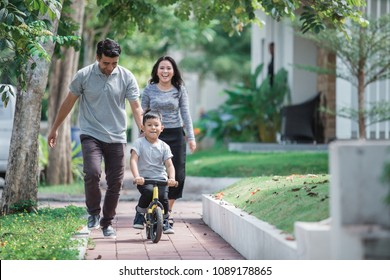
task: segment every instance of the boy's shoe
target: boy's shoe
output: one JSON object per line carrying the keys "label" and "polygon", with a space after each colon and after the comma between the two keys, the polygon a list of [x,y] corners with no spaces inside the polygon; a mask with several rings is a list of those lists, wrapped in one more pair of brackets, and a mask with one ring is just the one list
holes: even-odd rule
{"label": "boy's shoe", "polygon": [[173,229],[168,220],[169,219],[165,219],[163,225],[163,233],[166,234],[173,234],[175,233]]}
{"label": "boy's shoe", "polygon": [[88,218],[88,223],[87,225],[89,230],[96,229],[98,229],[100,226],[99,222],[100,220],[100,215],[90,215]]}
{"label": "boy's shoe", "polygon": [[135,218],[133,224],[133,228],[138,229],[144,229],[144,225],[146,221],[145,220],[144,214],[140,213],[141,212],[136,212]]}
{"label": "boy's shoe", "polygon": [[107,226],[106,226],[102,228],[103,234],[105,238],[116,238],[116,233],[114,229],[111,225]]}

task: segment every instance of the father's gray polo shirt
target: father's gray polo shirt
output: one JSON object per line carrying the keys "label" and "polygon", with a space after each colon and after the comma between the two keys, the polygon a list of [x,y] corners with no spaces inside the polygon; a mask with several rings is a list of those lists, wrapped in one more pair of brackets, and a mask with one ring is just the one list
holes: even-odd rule
{"label": "father's gray polo shirt", "polygon": [[126,99],[130,101],[139,99],[139,88],[136,80],[133,74],[128,70],[118,65],[109,77],[103,74],[100,70],[97,61],[95,63],[79,70],[74,77],[69,87],[70,91],[75,95],[80,97],[79,123],[80,127],[80,134],[85,134],[107,143],[126,143],[127,116],[125,107]]}

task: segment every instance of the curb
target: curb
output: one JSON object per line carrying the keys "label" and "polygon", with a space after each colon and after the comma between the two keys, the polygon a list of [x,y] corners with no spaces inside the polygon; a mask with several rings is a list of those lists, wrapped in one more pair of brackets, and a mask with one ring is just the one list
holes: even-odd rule
{"label": "curb", "polygon": [[85,256],[87,251],[88,241],[90,233],[90,232],[87,227],[88,226],[84,226],[81,230],[74,235],[73,239],[80,240],[81,242],[81,243],[78,247],[79,255],[78,259],[81,260],[85,260]]}

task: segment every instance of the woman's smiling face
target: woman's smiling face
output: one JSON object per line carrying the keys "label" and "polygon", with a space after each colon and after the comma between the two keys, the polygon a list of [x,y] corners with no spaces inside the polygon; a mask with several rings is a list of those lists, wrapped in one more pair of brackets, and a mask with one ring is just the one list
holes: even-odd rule
{"label": "woman's smiling face", "polygon": [[159,79],[159,82],[164,83],[172,82],[171,81],[174,74],[173,66],[172,66],[171,62],[167,60],[164,60],[159,63],[158,70],[157,74]]}

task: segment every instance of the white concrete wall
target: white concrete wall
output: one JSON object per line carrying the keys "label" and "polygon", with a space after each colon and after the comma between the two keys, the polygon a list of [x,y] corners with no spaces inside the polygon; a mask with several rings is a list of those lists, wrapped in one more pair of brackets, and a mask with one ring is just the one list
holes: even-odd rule
{"label": "white concrete wall", "polygon": [[[292,87],[292,104],[298,104],[304,102],[313,97],[317,95],[317,74],[315,73],[291,67],[291,70],[293,74]],[[293,38],[293,64],[309,65],[316,66],[317,60],[317,47],[311,42],[307,40],[294,35]]]}
{"label": "white concrete wall", "polygon": [[263,13],[258,11],[257,15],[265,22],[265,26],[261,28],[256,25],[252,25],[252,72],[260,63],[264,63],[264,69],[259,80],[264,79],[267,74],[266,68],[271,58],[268,49],[269,43],[274,42],[275,46],[274,69],[275,73],[283,67],[288,71],[288,78],[291,91],[291,98],[292,104],[297,104],[308,100],[316,95],[316,74],[294,68],[292,64],[301,64],[316,65],[316,45],[295,35],[293,30],[287,23],[281,22],[277,22]]}
{"label": "white concrete wall", "polygon": [[[330,154],[330,172],[331,176],[330,187],[330,215],[332,219],[331,224],[331,259],[347,259],[390,258],[390,205],[385,203],[384,199],[389,192],[388,183],[384,183],[381,178],[384,171],[385,164],[390,162],[390,146],[388,141],[359,141],[338,141],[330,144],[329,148]],[[381,248],[380,244],[388,246]]]}
{"label": "white concrete wall", "polygon": [[191,115],[194,123],[199,119],[200,111],[207,111],[215,109],[225,102],[228,96],[222,92],[230,86],[225,82],[220,82],[215,79],[211,78],[204,80],[200,80],[198,73],[184,73],[185,84],[189,95],[190,109]]}
{"label": "white concrete wall", "polygon": [[[337,111],[344,107],[350,107],[350,103],[351,105],[353,96],[356,96],[356,88],[354,91],[352,84],[343,79],[337,78],[336,81],[336,109]],[[353,126],[355,126],[355,132],[356,130],[356,122],[355,124],[349,119],[336,116],[336,135],[337,139],[352,139],[352,134]],[[339,65],[341,64],[341,60],[337,57],[337,64]]]}

